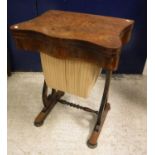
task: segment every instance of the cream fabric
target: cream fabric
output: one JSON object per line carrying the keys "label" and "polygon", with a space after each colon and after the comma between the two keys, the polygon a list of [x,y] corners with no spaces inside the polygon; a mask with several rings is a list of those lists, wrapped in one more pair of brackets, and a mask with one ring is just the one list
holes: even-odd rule
{"label": "cream fabric", "polygon": [[54,57],[48,55],[48,54],[41,52],[41,59],[43,70],[44,75],[46,83],[47,83],[48,87],[53,88],[67,92],[72,94],[77,95],[81,97],[87,97],[90,91],[94,85],[97,79],[97,78],[101,71],[101,68],[98,66],[92,63],[89,63],[81,60],[73,59],[58,59]]}

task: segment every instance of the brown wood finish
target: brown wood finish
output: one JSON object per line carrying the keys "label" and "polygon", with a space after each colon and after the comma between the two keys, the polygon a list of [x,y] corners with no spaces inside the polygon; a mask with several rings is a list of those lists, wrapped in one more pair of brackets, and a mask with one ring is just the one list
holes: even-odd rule
{"label": "brown wood finish", "polygon": [[[64,92],[60,91],[54,92],[56,91],[52,92],[49,96],[48,94],[48,98],[45,94],[44,96],[44,90],[43,92],[43,102],[44,106],[43,108],[36,118],[35,117],[34,125],[38,127],[42,125],[44,121],[50,112],[54,107],[57,103],[60,98],[64,95]],[[47,87],[45,86],[46,84],[44,83],[43,89],[46,91],[47,91]]]}
{"label": "brown wood finish", "polygon": [[44,81],[43,89],[42,94],[42,98],[44,107],[43,108],[40,113],[39,113],[35,119],[34,124],[35,126],[39,127],[44,124],[43,123],[50,112],[58,102],[64,104],[68,105],[75,108],[84,110],[85,111],[97,114],[97,120],[95,124],[94,128],[90,137],[87,142],[87,144],[90,148],[94,148],[97,146],[97,142],[105,120],[108,112],[110,109],[110,105],[111,104],[107,103],[108,97],[109,88],[110,84],[110,81],[112,73],[111,71],[107,71],[106,73],[106,77],[105,86],[100,106],[99,111],[97,111],[87,107],[83,107],[79,105],[72,103],[66,101],[60,98],[65,94],[65,93],[61,91],[57,91],[54,89],[52,89],[52,92],[48,95],[47,96],[48,88],[46,82]]}
{"label": "brown wood finish", "polygon": [[49,55],[57,58],[64,59],[80,59],[100,65],[102,68],[106,69],[106,79],[105,86],[103,94],[99,111],[93,110],[87,107],[83,107],[79,105],[71,103],[61,99],[64,94],[64,92],[53,89],[51,93],[47,96],[47,86],[45,82],[44,83],[42,94],[42,98],[44,106],[42,110],[35,119],[34,124],[37,126],[41,126],[51,110],[52,110],[57,103],[58,102],[80,109],[97,114],[97,120],[95,124],[94,128],[87,143],[90,148],[95,148],[104,122],[108,112],[110,109],[110,105],[111,104],[107,103],[108,99],[108,93],[110,84],[110,80],[112,73],[112,71],[117,69],[118,65],[121,48],[124,45],[129,41],[133,24],[134,23],[132,20],[101,16],[86,14],[82,13],[78,13],[50,10],[40,16],[31,20],[11,26],[11,30],[14,38],[16,42],[17,47],[26,50],[45,52]]}
{"label": "brown wood finish", "polygon": [[40,16],[28,21],[22,23],[16,24],[11,26],[11,30],[16,42],[17,47],[26,50],[37,51],[46,51],[48,54],[61,59],[71,58],[75,59],[76,58],[95,63],[106,69],[115,70],[117,69],[120,53],[121,47],[128,42],[131,32],[133,25],[133,21],[131,20],[111,17],[92,15],[89,14],[58,11],[51,10],[46,12]]}
{"label": "brown wood finish", "polygon": [[49,113],[54,107],[58,102],[64,104],[68,105],[75,108],[84,110],[85,111],[93,113],[98,114],[98,111],[96,111],[87,107],[83,107],[79,105],[72,103],[66,101],[60,98],[64,95],[64,92],[60,91],[56,91],[54,88],[52,91],[48,96],[47,94],[48,88],[46,83],[44,80],[42,95],[42,99],[44,107],[43,108],[36,118],[34,122],[34,125],[38,127],[41,126],[48,115]]}
{"label": "brown wood finish", "polygon": [[[88,138],[87,145],[91,148],[95,148],[97,145],[97,141],[99,137],[100,133],[102,129],[102,127],[104,123],[109,110],[110,110],[110,104],[108,103],[106,103],[105,106],[101,119],[101,124],[99,125],[96,123],[95,127],[91,134],[89,140]],[[99,116],[98,117],[99,119]]]}
{"label": "brown wood finish", "polygon": [[94,129],[87,143],[90,148],[95,148],[97,145],[97,141],[99,136],[102,129],[102,127],[103,125],[108,112],[110,109],[110,105],[111,104],[107,103],[108,99],[108,95],[110,83],[111,79],[112,71],[108,71],[110,70],[106,71],[106,77],[104,90],[103,95],[101,101],[99,112],[97,118],[96,125],[95,123]]}

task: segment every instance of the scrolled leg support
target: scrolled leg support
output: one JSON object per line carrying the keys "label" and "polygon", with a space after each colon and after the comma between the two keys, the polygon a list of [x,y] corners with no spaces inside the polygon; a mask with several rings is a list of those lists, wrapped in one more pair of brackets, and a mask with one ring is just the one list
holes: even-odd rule
{"label": "scrolled leg support", "polygon": [[93,131],[90,137],[87,142],[88,147],[93,148],[95,148],[97,145],[97,141],[98,139],[103,125],[108,112],[110,109],[110,104],[108,103],[107,102],[109,89],[111,76],[112,72],[111,71],[107,71],[106,74],[106,78],[104,92],[102,98],[100,107],[96,123]]}
{"label": "scrolled leg support", "polygon": [[35,117],[34,125],[38,127],[42,125],[44,121],[50,112],[54,107],[57,103],[60,98],[64,95],[64,92],[60,91],[56,91],[55,89],[52,89],[51,95],[50,93],[47,97],[47,86],[45,80],[44,82],[42,94],[42,98],[44,107],[43,108],[36,118]]}
{"label": "scrolled leg support", "polygon": [[47,91],[47,86],[45,80],[44,82],[42,94],[42,99],[44,107],[43,108],[36,118],[35,117],[34,125],[38,127],[42,125],[44,121],[50,112],[58,102],[69,105],[76,108],[86,110],[84,111],[92,112],[97,114],[97,120],[91,135],[87,142],[88,147],[93,148],[95,148],[97,145],[97,141],[99,137],[101,131],[105,120],[108,112],[110,109],[110,105],[108,102],[107,104],[108,96],[109,89],[111,76],[112,75],[112,71],[107,71],[106,74],[106,78],[104,90],[100,106],[99,111],[96,111],[87,107],[83,107],[79,105],[74,104],[61,99],[61,98],[64,94],[65,93],[61,91],[57,91],[54,89],[52,89],[52,92],[48,95],[47,96],[48,89]]}

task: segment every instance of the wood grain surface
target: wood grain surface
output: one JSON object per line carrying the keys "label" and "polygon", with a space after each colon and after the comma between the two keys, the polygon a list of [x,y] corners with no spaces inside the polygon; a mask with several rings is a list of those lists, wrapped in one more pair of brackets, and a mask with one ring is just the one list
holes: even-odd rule
{"label": "wood grain surface", "polygon": [[17,46],[22,49],[30,51],[43,51],[52,56],[63,59],[72,58],[82,59],[86,61],[95,63],[106,69],[115,70],[117,69],[120,53],[121,47],[129,41],[132,28],[134,23],[132,20],[110,17],[79,13],[72,12],[51,10],[31,20],[22,23],[16,24],[11,26],[11,30],[15,39]]}

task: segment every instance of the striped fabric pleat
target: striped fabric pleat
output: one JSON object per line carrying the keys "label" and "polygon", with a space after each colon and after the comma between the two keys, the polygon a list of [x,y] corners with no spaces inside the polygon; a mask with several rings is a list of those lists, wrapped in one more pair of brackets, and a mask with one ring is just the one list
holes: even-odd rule
{"label": "striped fabric pleat", "polygon": [[95,83],[101,71],[101,67],[92,63],[86,62],[82,60],[74,59],[60,59],[50,56],[44,52],[41,52],[41,60],[43,71],[44,77],[48,87],[60,90],[66,92],[82,97],[86,98],[88,95],[90,90],[91,90]]}

